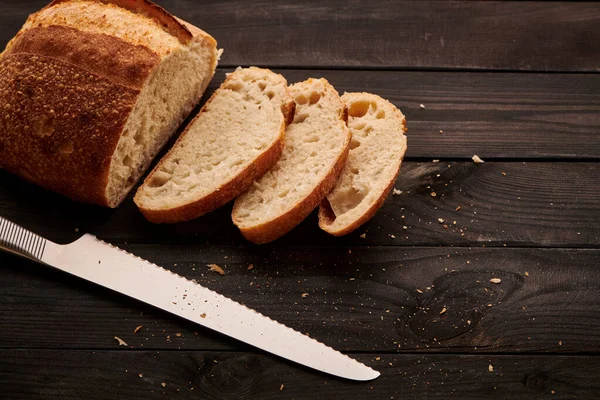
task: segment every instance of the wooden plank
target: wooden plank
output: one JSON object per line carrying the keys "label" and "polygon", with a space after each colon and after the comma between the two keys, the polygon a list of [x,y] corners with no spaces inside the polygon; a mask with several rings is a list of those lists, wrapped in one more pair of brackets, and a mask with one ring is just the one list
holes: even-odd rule
{"label": "wooden plank", "polygon": [[324,2],[315,0],[300,3],[290,0],[275,3],[267,1],[249,3],[234,1],[209,3],[199,7],[191,0],[178,2],[174,11],[212,33],[226,50],[222,62],[223,66],[247,65],[328,67],[449,68],[567,71],[598,71],[598,64],[600,33],[596,27],[600,22],[600,8],[597,4],[561,2],[483,2],[396,1],[392,0],[369,3],[340,0]]}
{"label": "wooden plank", "polygon": [[450,398],[473,399],[594,399],[599,391],[600,357],[531,356],[415,355],[364,354],[355,357],[378,369],[383,375],[375,381],[362,383],[345,381],[311,371],[264,354],[228,352],[164,351],[159,352],[11,350],[1,350],[0,355],[0,396],[9,399],[55,399],[74,398],[119,400],[136,398],[153,399],[175,398],[180,399],[277,399],[281,398],[298,399],[331,398],[342,399],[446,399]]}
{"label": "wooden plank", "polygon": [[[428,163],[405,162],[396,185],[403,194],[389,197],[383,207],[371,221],[350,235],[340,238],[329,236],[318,228],[315,213],[287,235],[266,247],[309,245],[344,246],[379,245],[530,246],[597,247],[600,243],[600,212],[598,176],[598,163],[494,162],[476,164],[472,162]],[[246,243],[231,222],[231,204],[192,222],[170,225],[154,225],[145,220],[132,202],[131,196],[115,211],[79,204],[26,183],[4,172],[0,172],[0,214],[49,238],[64,243],[73,240],[84,232],[90,232],[112,243],[194,243],[212,245],[242,245]]]}
{"label": "wooden plank", "polygon": [[[293,0],[246,2],[235,0],[202,2],[202,7],[192,0],[156,0],[160,4],[178,16],[195,24],[213,35],[226,51],[221,62],[222,66],[254,65],[272,66],[407,68],[445,68],[565,71],[598,71],[600,31],[596,29],[600,22],[600,7],[595,3],[553,2],[394,1],[390,0],[368,3],[342,0],[297,2]],[[47,4],[46,0],[4,1],[0,7],[0,45],[4,45],[16,32],[29,14]]]}
{"label": "wooden plank", "polygon": [[[202,284],[340,350],[368,352],[539,352],[598,354],[600,350],[600,271],[597,267],[600,250],[400,248],[396,247],[351,248],[341,247],[284,249],[223,247],[132,245],[125,249]],[[0,348],[70,348],[117,349],[116,335],[135,349],[194,349],[225,350],[247,348],[241,344],[132,300],[40,266],[3,254],[0,258],[0,286],[4,295],[0,307]],[[227,272],[224,276],[209,271],[206,265],[215,262]],[[500,283],[489,282],[493,278],[501,279]],[[138,334],[133,330],[142,325]]]}

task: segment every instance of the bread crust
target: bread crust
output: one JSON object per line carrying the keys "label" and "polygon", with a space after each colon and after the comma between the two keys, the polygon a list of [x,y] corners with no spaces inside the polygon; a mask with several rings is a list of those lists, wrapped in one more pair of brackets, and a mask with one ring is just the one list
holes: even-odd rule
{"label": "bread crust", "polygon": [[[135,13],[143,15],[155,20],[168,32],[177,38],[183,44],[187,44],[192,40],[194,36],[188,27],[175,17],[158,5],[148,0],[89,0],[92,1],[107,4],[113,4],[125,9],[129,10]],[[54,6],[61,3],[74,2],[79,0],[55,0],[43,9],[43,10]]]}
{"label": "bread crust", "polygon": [[[74,200],[109,207],[116,207],[106,193],[112,159],[126,123],[144,86],[165,55],[157,53],[146,46],[143,40],[134,41],[99,32],[86,32],[85,27],[62,25],[60,18],[45,24],[35,22],[36,18],[60,3],[79,3],[79,0],[56,0],[30,17],[24,27],[9,43],[0,58],[0,167],[43,187],[60,193]],[[150,18],[181,43],[188,43],[192,40],[204,40],[214,49],[210,67],[216,67],[217,57],[216,42],[210,35],[178,19],[148,0],[89,0],[82,8],[90,4],[112,4]],[[207,86],[212,74],[203,84]]]}
{"label": "bread crust", "polygon": [[[159,57],[144,46],[134,45],[113,36],[84,32],[66,26],[49,26],[28,29],[19,35],[1,58],[0,105],[9,112],[0,123],[0,167],[48,189],[56,191],[74,200],[110,207],[105,191],[112,157],[127,119],[139,95],[140,90],[154,67],[160,62]],[[27,121],[38,121],[31,124]]]}
{"label": "bread crust", "polygon": [[339,154],[332,169],[329,172],[310,194],[287,212],[272,220],[259,225],[247,228],[238,225],[233,216],[235,215],[238,203],[235,204],[232,214],[233,221],[238,227],[244,238],[256,244],[264,244],[275,240],[289,232],[307,217],[321,202],[333,188],[344,168],[348,155],[350,146],[351,136],[350,131],[348,133],[343,152]]}
{"label": "bread crust", "polygon": [[105,77],[53,58],[25,53],[4,54],[0,61],[0,107],[3,111],[0,120],[0,166],[10,172],[48,189],[58,192],[78,201],[108,206],[105,192],[111,158],[126,121],[139,94],[139,90],[113,82]]}
{"label": "bread crust", "polygon": [[77,29],[65,26],[54,25],[46,27],[37,27],[26,30],[19,35],[5,54],[26,53],[53,58],[106,78],[115,83],[137,89],[141,89],[152,70],[160,61],[160,57],[146,47],[139,45],[134,45],[116,37],[108,35],[81,31]]}

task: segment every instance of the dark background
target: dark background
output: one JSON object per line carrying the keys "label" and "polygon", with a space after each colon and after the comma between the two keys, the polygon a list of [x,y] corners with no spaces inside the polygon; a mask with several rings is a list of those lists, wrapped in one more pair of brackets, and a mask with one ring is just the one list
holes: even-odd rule
{"label": "dark background", "polygon": [[[117,211],[78,204],[0,172],[0,214],[59,243],[67,243],[86,231],[218,291],[354,357],[382,372],[382,377],[370,383],[352,383],[304,369],[124,297],[11,256],[0,253],[0,399],[277,399],[465,399],[592,399],[600,393],[600,178],[600,4],[592,2],[440,1],[219,1],[163,0],[158,4],[212,34],[226,51],[209,93],[221,83],[226,72],[239,65],[271,67],[292,82],[324,76],[340,91],[369,91],[388,98],[407,115],[409,150],[396,186],[403,194],[390,197],[373,220],[346,238],[333,238],[318,230],[314,214],[290,234],[275,243],[258,247],[246,243],[230,222],[230,206],[185,225],[157,226],[147,223],[128,198]],[[17,32],[28,16],[47,2],[5,0],[0,3],[0,48]],[[211,262],[224,267],[225,277],[208,271]],[[470,159],[475,153],[487,162],[475,165]],[[118,347],[114,335],[126,341],[130,348]],[[488,282],[492,277],[502,278],[500,285]]]}

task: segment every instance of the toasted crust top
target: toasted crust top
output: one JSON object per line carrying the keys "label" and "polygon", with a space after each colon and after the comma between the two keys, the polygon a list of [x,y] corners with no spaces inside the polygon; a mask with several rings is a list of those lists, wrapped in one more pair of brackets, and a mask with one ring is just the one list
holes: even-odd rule
{"label": "toasted crust top", "polygon": [[[155,21],[172,35],[178,38],[181,43],[186,44],[192,40],[193,36],[192,32],[179,20],[164,9],[158,5],[147,0],[93,0],[91,1],[100,2],[106,4],[113,4],[138,14],[145,16]],[[65,3],[81,2],[81,0],[55,0],[45,8],[53,7],[58,4]]]}
{"label": "toasted crust top", "polygon": [[106,77],[115,83],[140,89],[149,75],[153,67],[159,63],[159,57],[147,48],[140,45],[134,45],[115,37],[103,34],[84,32],[73,28],[62,26],[33,27],[18,36],[12,46],[5,54],[26,53],[55,58],[101,76]]}
{"label": "toasted crust top", "polygon": [[180,47],[181,43],[177,37],[164,30],[157,21],[113,4],[105,4],[97,0],[89,1],[74,0],[60,2],[49,6],[30,16],[20,32],[7,46],[7,52],[20,35],[35,27],[45,27],[56,25],[70,27],[85,32],[110,35],[123,40],[131,44],[144,46],[160,56],[164,57]]}
{"label": "toasted crust top", "polygon": [[0,167],[50,189],[65,194],[74,199],[105,205],[104,189],[106,185],[111,157],[127,118],[139,94],[138,90],[112,82],[103,76],[82,70],[76,66],[48,57],[22,53],[18,54],[5,54],[0,60],[0,130]]}

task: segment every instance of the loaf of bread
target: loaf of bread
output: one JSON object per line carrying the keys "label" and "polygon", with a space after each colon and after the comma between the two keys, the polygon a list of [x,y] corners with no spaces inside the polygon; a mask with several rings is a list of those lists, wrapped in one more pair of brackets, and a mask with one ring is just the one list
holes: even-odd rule
{"label": "loaf of bread", "polygon": [[394,105],[378,96],[367,93],[346,93],[341,97],[349,111],[348,126],[353,135],[347,162],[340,178],[334,188],[321,205],[319,211],[319,226],[327,232],[335,236],[341,236],[351,232],[370,219],[383,204],[396,181],[407,146],[405,117]]}
{"label": "loaf of bread", "polygon": [[149,165],[152,160],[196,105],[213,76],[220,53],[213,38],[199,29],[174,17],[158,6],[146,0],[56,0],[36,14],[31,15],[19,33],[8,44],[0,59],[0,167],[39,185],[63,194],[75,200],[110,207],[118,206]]}
{"label": "loaf of bread", "polygon": [[286,130],[284,150],[282,156],[275,166],[251,186],[249,190],[236,200],[232,214],[233,221],[247,240],[260,244],[272,241],[287,233],[308,216],[320,203],[333,187],[343,169],[348,153],[351,135],[346,124],[347,110],[335,88],[324,79],[309,79],[289,87],[289,91],[296,103],[295,118]]}
{"label": "loaf of bread", "polygon": [[252,182],[273,167],[281,155],[285,130],[294,114],[294,102],[288,93],[286,79],[268,70],[253,67],[237,70],[230,74],[189,125],[173,147],[148,176],[133,199],[148,221],[159,223],[173,223],[197,218],[231,201],[248,189]]}

